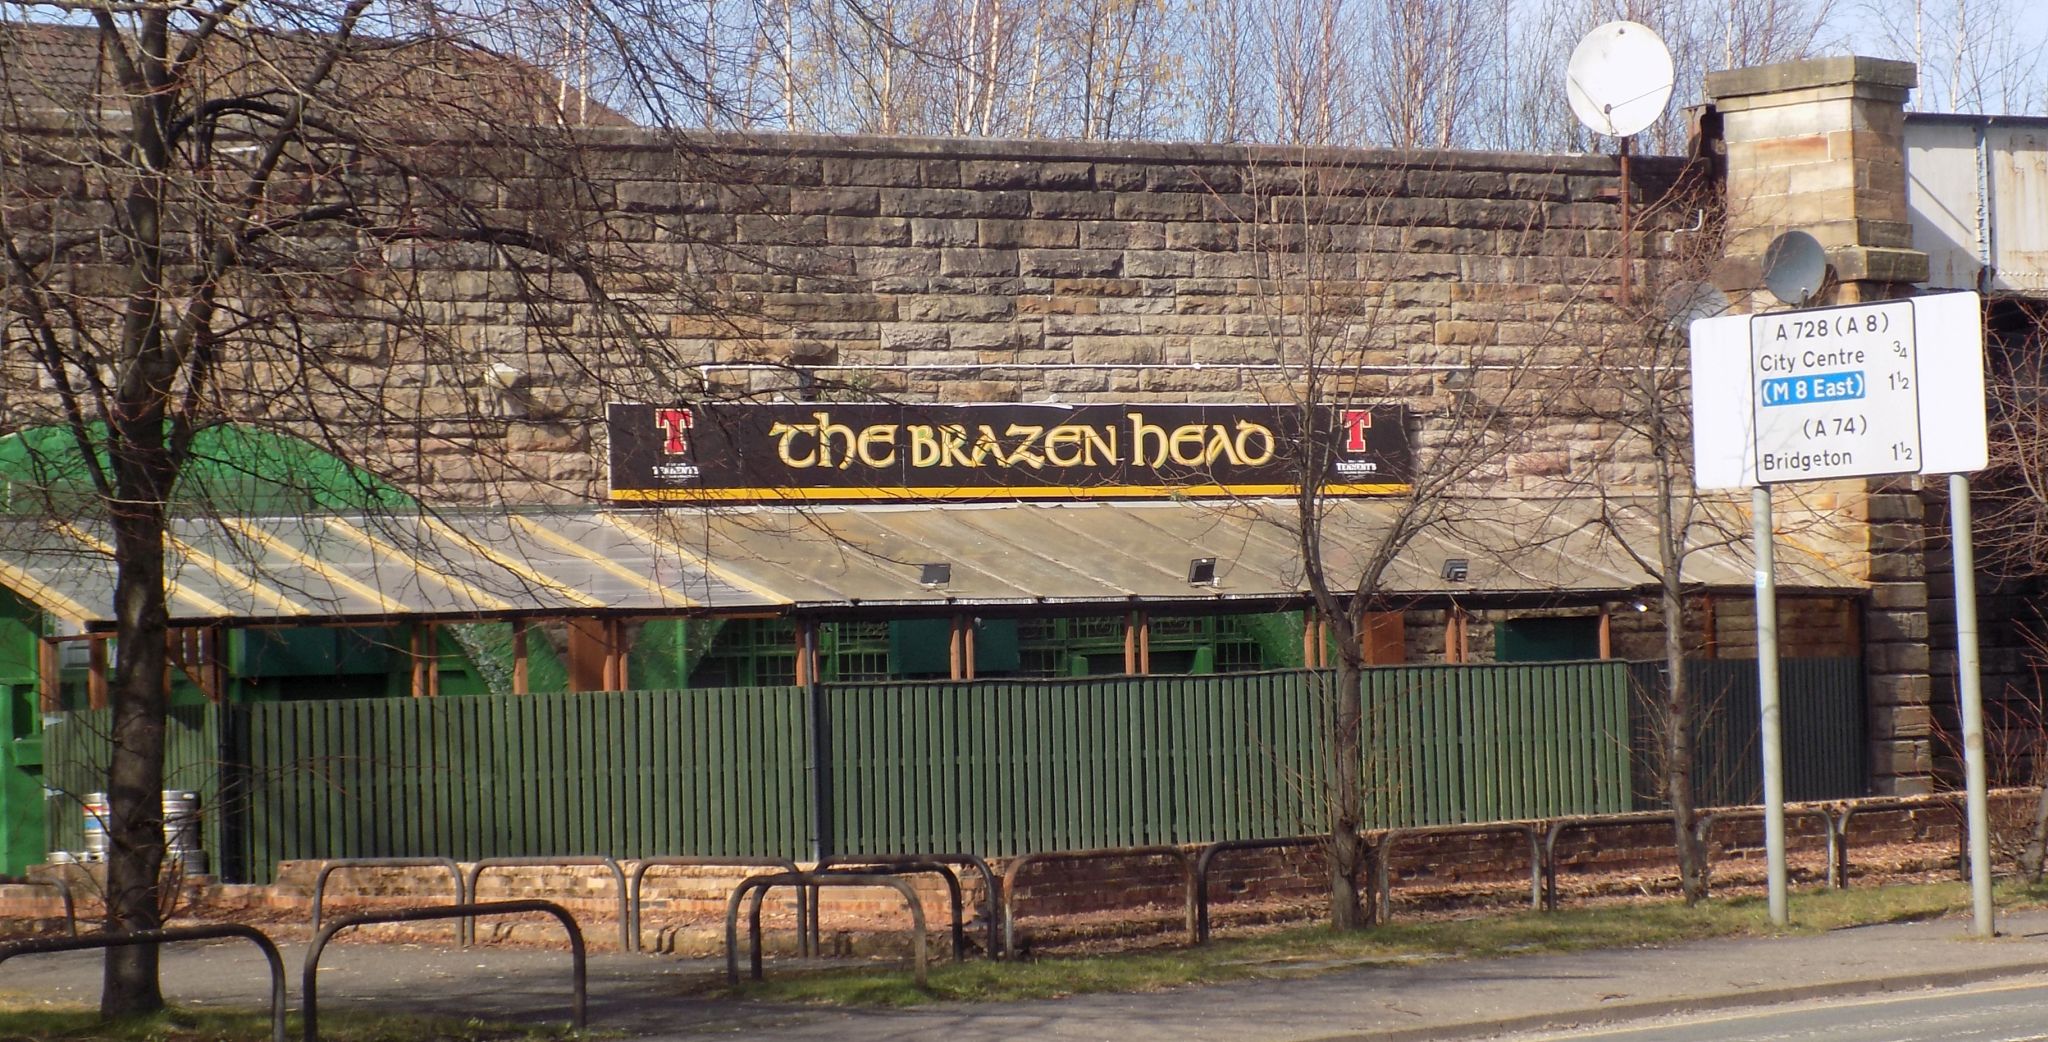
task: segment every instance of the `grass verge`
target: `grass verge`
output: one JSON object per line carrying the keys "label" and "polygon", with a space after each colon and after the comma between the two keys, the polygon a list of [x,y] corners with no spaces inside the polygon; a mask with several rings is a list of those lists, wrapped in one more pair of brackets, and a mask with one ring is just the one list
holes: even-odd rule
{"label": "grass verge", "polygon": [[[1224,981],[1312,974],[1365,965],[1659,945],[1703,938],[1815,933],[1852,926],[1933,918],[1969,910],[1971,893],[1965,883],[1932,883],[1837,891],[1810,891],[1791,895],[1791,927],[1780,929],[1770,924],[1766,900],[1758,896],[1713,900],[1689,908],[1676,901],[1638,902],[1543,913],[1524,910],[1456,920],[1398,922],[1359,933],[1339,934],[1322,927],[1298,927],[1248,937],[1220,939],[1203,948],[1051,958],[1020,962],[934,963],[925,989],[917,988],[906,968],[873,968],[783,971],[766,981],[746,984],[723,993],[751,999],[840,1005],[900,1007],[940,1001],[1002,1001],[1110,991],[1133,992]],[[2048,887],[2000,887],[1999,907],[2007,910],[2048,905]]]}
{"label": "grass verge", "polygon": [[[269,1042],[271,1021],[267,1012],[172,1010],[151,1016],[103,1023],[95,1011],[79,1009],[37,1010],[0,1010],[0,1042]],[[319,1029],[323,1042],[523,1042],[571,1037],[566,1028],[553,1029],[452,1018],[342,1014],[322,1014]],[[300,1021],[292,1016],[287,1037],[299,1038]]]}

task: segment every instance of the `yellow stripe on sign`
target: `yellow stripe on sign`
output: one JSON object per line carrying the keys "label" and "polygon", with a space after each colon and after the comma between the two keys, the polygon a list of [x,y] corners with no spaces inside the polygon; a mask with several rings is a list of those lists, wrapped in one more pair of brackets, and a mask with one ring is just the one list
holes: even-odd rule
{"label": "yellow stripe on sign", "polygon": [[531,536],[564,552],[589,562],[612,575],[651,593],[665,606],[679,600],[684,607],[697,607],[699,603],[680,593],[673,591],[645,575],[624,566],[524,516],[512,515],[513,522]]}
{"label": "yellow stripe on sign", "polygon": [[603,600],[565,585],[558,581],[456,529],[437,518],[422,516],[419,521],[433,532],[445,539],[458,544],[532,584],[585,607],[604,608],[609,607]]}
{"label": "yellow stripe on sign", "polygon": [[432,568],[398,547],[377,539],[374,535],[358,529],[342,518],[330,516],[322,519],[330,530],[340,533],[371,552],[373,556],[394,558],[410,566],[415,574],[431,579],[459,596],[468,598],[474,605],[485,610],[510,612],[518,610],[517,606],[457,577],[448,575]]}
{"label": "yellow stripe on sign", "polygon": [[607,523],[659,550],[667,550],[728,585],[750,592],[771,604],[792,604],[793,599],[715,564],[705,557],[680,544],[663,538],[656,533],[612,514],[601,514]]}
{"label": "yellow stripe on sign", "polygon": [[[227,618],[238,617],[238,613],[232,611],[218,601],[183,586],[170,577],[167,571],[165,579],[167,598],[174,600],[182,600],[200,608],[198,617]],[[67,536],[110,557],[116,553],[112,545],[71,524],[63,523],[56,527]],[[205,560],[200,562],[218,575],[219,562],[206,555],[200,554]],[[187,549],[175,539],[166,539],[172,547]]]}
{"label": "yellow stripe on sign", "polygon": [[378,606],[385,614],[405,614],[409,610],[404,604],[389,597],[380,590],[363,583],[244,519],[223,518],[224,523],[252,539],[267,549],[324,578],[337,587]]}

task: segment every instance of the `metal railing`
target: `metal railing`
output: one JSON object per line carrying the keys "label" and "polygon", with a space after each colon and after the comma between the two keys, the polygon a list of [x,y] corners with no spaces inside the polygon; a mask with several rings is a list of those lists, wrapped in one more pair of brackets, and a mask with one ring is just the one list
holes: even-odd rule
{"label": "metal railing", "polygon": [[[321,929],[325,888],[331,876],[341,871],[374,868],[442,867],[447,869],[453,881],[455,893],[453,903],[458,905],[469,903],[470,895],[465,878],[458,863],[454,859],[445,857],[379,857],[338,859],[326,862],[317,874],[311,897],[311,929],[317,934]],[[457,942],[467,947],[470,938],[462,924],[457,923]]]}
{"label": "metal railing", "polygon": [[[913,965],[916,985],[923,988],[927,981],[927,927],[920,900],[908,882],[896,875],[804,871],[750,877],[735,888],[728,902],[725,925],[728,983],[737,984],[739,980],[737,961],[737,919],[741,902],[751,893],[749,905],[749,955],[751,978],[757,980],[763,979],[760,910],[766,891],[774,886],[821,887],[887,887],[899,893],[905,900],[912,918]],[[960,928],[956,903],[954,928],[957,935]]]}
{"label": "metal railing", "polygon": [[9,885],[50,887],[57,891],[63,905],[67,936],[74,937],[78,936],[78,924],[74,894],[69,884],[59,876],[51,875],[42,877],[20,876],[0,877],[0,884]]}
{"label": "metal railing", "polygon": [[[1001,887],[1000,878],[985,859],[977,855],[961,852],[928,854],[841,855],[822,858],[817,863],[816,870],[823,871],[848,866],[891,866],[915,864],[960,865],[972,868],[982,877],[985,895],[982,911],[987,933],[987,952],[990,959],[1003,957],[1000,931]],[[816,945],[817,912],[813,901],[811,925],[812,929],[812,945]],[[956,949],[960,942],[956,937]]]}
{"label": "metal railing", "polygon": [[1004,950],[1014,956],[1017,952],[1015,926],[1016,881],[1027,866],[1051,861],[1096,860],[1127,858],[1164,857],[1176,860],[1182,869],[1186,931],[1190,943],[1198,943],[1197,933],[1194,865],[1186,850],[1172,846],[1138,846],[1140,847],[1045,852],[1024,855],[1011,862],[1002,875],[1002,918]]}
{"label": "metal railing", "polygon": [[[271,981],[270,998],[273,1042],[287,1042],[286,997],[283,962],[275,943],[258,929],[241,924],[217,924],[116,933],[101,933],[81,937],[37,938],[0,943],[0,962],[18,955],[107,948],[241,937],[255,943],[263,953],[270,971]],[[309,999],[307,1024],[311,1023],[311,1008]],[[309,1025],[307,1038],[312,1039]]]}
{"label": "metal railing", "polygon": [[[660,867],[695,868],[706,867],[779,868],[786,872],[800,872],[795,862],[785,859],[768,857],[656,856],[639,859],[629,876],[628,897],[629,934],[633,942],[632,950],[639,951],[643,912],[643,881],[650,870]],[[815,950],[815,934],[806,926],[812,922],[808,912],[808,889],[799,888],[797,894],[797,911],[800,955],[812,955]]]}
{"label": "metal railing", "polygon": [[[478,884],[487,869],[522,867],[552,868],[597,866],[608,868],[616,884],[617,912],[621,949],[625,951],[637,950],[629,913],[628,886],[625,874],[617,860],[605,855],[553,857],[546,856],[492,857],[484,858],[473,863],[467,877],[468,893],[473,900],[479,893]],[[466,946],[475,942],[475,925],[473,919],[464,919],[459,926]]]}
{"label": "metal railing", "polygon": [[587,1024],[587,954],[583,936],[572,915],[560,905],[544,900],[523,899],[517,900],[405,909],[357,914],[338,918],[317,931],[308,950],[302,972],[303,1042],[317,1042],[318,993],[317,976],[319,960],[330,940],[342,930],[362,925],[422,921],[451,918],[470,919],[486,916],[540,913],[551,915],[561,922],[569,936],[572,956],[572,1029],[581,1032]]}

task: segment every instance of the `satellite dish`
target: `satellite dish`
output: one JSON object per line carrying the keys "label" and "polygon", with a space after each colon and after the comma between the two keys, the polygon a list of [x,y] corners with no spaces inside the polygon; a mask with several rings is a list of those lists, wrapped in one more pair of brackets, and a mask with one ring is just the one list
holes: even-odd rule
{"label": "satellite dish", "polygon": [[1612,137],[1630,137],[1662,117],[1674,87],[1674,66],[1670,53],[1656,33],[1637,22],[1615,21],[1599,26],[1586,35],[1575,48],[1567,67],[1567,92],[1572,109],[1582,123],[1596,133]]}
{"label": "satellite dish", "polygon": [[1763,274],[1766,287],[1781,303],[1794,306],[1803,306],[1817,294],[1826,279],[1827,263],[1824,249],[1814,237],[1804,231],[1792,230],[1779,235],[1768,245],[1763,258]]}
{"label": "satellite dish", "polygon": [[1731,307],[1731,301],[1725,293],[1710,283],[1694,281],[1673,284],[1661,295],[1662,310],[1670,327],[1680,331],[1689,330],[1693,322],[1727,314]]}

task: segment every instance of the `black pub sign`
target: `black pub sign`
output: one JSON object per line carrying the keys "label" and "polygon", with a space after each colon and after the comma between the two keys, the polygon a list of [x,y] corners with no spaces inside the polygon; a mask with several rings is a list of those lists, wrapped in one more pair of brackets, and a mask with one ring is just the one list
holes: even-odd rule
{"label": "black pub sign", "polygon": [[1387,495],[1408,492],[1410,457],[1403,407],[1383,405],[1276,406],[1249,404],[893,404],[812,402],[780,404],[608,405],[610,496],[614,501],[964,501],[1281,496],[1296,494],[1306,467],[1313,467],[1326,495]]}

